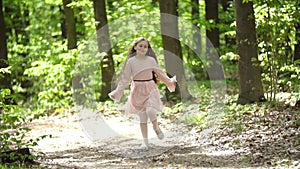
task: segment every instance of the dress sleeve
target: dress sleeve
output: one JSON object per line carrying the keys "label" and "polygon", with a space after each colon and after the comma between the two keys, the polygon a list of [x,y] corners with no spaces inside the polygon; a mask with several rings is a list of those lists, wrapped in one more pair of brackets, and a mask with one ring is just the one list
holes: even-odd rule
{"label": "dress sleeve", "polygon": [[170,79],[167,75],[156,62],[154,62],[155,66],[154,71],[157,75],[160,81],[162,81],[167,87],[170,92],[174,92],[176,87],[176,81],[177,83],[176,76],[174,76],[171,78]]}
{"label": "dress sleeve", "polygon": [[129,63],[127,59],[127,62],[123,71],[120,77],[120,80],[116,89],[109,93],[108,96],[115,101],[120,101],[120,100],[123,95],[125,89],[129,84],[131,77],[132,71],[131,67],[130,62]]}

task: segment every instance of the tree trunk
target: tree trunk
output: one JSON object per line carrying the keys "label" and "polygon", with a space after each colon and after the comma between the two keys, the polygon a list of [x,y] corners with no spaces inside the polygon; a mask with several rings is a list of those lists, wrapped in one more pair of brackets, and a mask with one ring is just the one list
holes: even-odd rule
{"label": "tree trunk", "polygon": [[296,40],[297,44],[295,46],[294,57],[294,61],[296,60],[300,60],[300,26],[299,22],[296,26]]}
{"label": "tree trunk", "polygon": [[188,91],[184,74],[182,48],[179,40],[178,19],[178,15],[177,11],[178,5],[178,0],[160,0],[159,3],[161,15],[160,17],[161,23],[161,27],[162,41],[164,50],[164,54],[166,69],[167,73],[172,75],[176,75],[178,83],[180,88],[176,88],[175,93],[170,93],[166,90],[166,96],[168,100],[185,99],[189,99],[190,95]]}
{"label": "tree trunk", "polygon": [[101,65],[102,79],[101,90],[101,94],[100,101],[104,101],[108,99],[108,94],[111,90],[111,82],[115,71],[114,69],[114,65],[110,40],[109,33],[109,28],[107,24],[106,6],[105,1],[106,0],[94,0],[94,12],[96,23],[97,36],[99,53],[106,52],[106,54],[102,60]]}
{"label": "tree trunk", "polygon": [[237,53],[240,58],[238,62],[239,86],[239,94],[238,103],[243,104],[251,103],[260,101],[265,100],[264,95],[263,88],[261,80],[261,71],[258,60],[257,46],[255,25],[255,21],[253,7],[253,3],[251,2],[245,3],[241,2],[244,0],[235,0],[236,8],[236,21],[237,25],[236,29],[237,43]]}
{"label": "tree trunk", "polygon": [[[4,68],[8,67],[7,46],[6,35],[6,31],[4,17],[3,8],[3,4],[2,0],[0,0],[0,68]],[[3,77],[1,75],[0,78],[0,89],[3,88],[10,88],[10,85],[9,74],[5,73]]]}
{"label": "tree trunk", "polygon": [[196,49],[192,49],[195,50],[198,55],[201,55],[202,44],[201,39],[201,34],[200,29],[197,24],[199,23],[200,18],[199,5],[200,7],[199,2],[199,0],[191,0],[192,8],[191,13],[192,17],[192,21],[193,25],[194,25],[198,28],[195,33],[194,31],[193,34],[193,40],[195,44]]}
{"label": "tree trunk", "polygon": [[[68,50],[76,49],[77,47],[76,29],[76,25],[75,20],[74,13],[72,8],[68,6],[72,1],[73,0],[63,0],[64,22],[63,20],[62,31],[62,35],[65,36],[66,36],[68,45]],[[73,97],[74,97],[76,104],[81,105],[85,102],[85,96],[81,92],[83,89],[82,79],[83,79],[80,75],[76,75],[76,76],[72,78]]]}
{"label": "tree trunk", "polygon": [[75,49],[77,46],[76,30],[76,26],[74,14],[73,9],[68,6],[72,1],[73,0],[63,0],[64,12],[65,17],[66,31],[68,43],[68,49]]}
{"label": "tree trunk", "polygon": [[[231,47],[235,45],[236,39],[232,37],[228,36],[230,35],[225,35],[225,41],[226,47],[228,47],[233,48]],[[229,12],[230,5],[232,2],[232,0],[221,0],[221,4],[224,12],[227,13]],[[231,24],[234,20],[234,18],[231,19],[233,20],[227,21],[219,21],[226,25]]]}
{"label": "tree trunk", "polygon": [[206,35],[207,37],[215,48],[218,48],[219,46],[219,29],[218,29],[216,24],[220,23],[219,22],[218,13],[218,0],[205,0],[205,6],[206,20],[213,20],[214,22],[213,27],[206,30]]}

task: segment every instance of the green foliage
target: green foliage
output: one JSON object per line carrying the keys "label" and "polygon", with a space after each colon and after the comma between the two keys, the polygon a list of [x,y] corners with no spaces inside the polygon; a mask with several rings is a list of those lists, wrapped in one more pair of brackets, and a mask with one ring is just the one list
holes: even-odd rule
{"label": "green foliage", "polygon": [[[22,109],[17,105],[7,104],[5,104],[6,100],[10,99],[12,101],[13,97],[10,90],[8,89],[1,89],[0,92],[0,132],[0,152],[22,148],[27,147],[32,147],[37,145],[39,140],[45,138],[49,135],[44,135],[34,139],[26,140],[25,136],[26,136],[27,131],[28,133],[31,129],[27,127],[26,128],[26,124],[34,119],[40,118],[39,117],[39,115],[34,116],[30,118],[28,117],[28,113],[26,113],[26,110]],[[13,153],[11,153],[10,156],[11,159],[14,159],[15,157]],[[33,158],[32,156],[31,156],[27,157],[26,158]],[[23,159],[25,159],[25,158],[24,156]]]}
{"label": "green foliage", "polygon": [[205,128],[206,123],[205,119],[206,121],[207,113],[205,112],[198,112],[194,114],[191,114],[187,115],[185,121],[187,125],[196,125],[199,130],[201,130]]}
{"label": "green foliage", "polygon": [[232,52],[229,52],[221,56],[220,57],[221,62],[222,60],[222,64],[224,69],[226,80],[232,80],[237,81],[238,79],[238,64],[239,56],[236,54]]}
{"label": "green foliage", "polygon": [[261,4],[259,1],[255,7],[255,12],[258,38],[259,56],[259,60],[261,63],[263,70],[262,76],[264,82],[267,95],[270,101],[275,101],[277,92],[298,92],[300,88],[297,86],[300,82],[299,74],[299,70],[297,63],[293,62],[293,55],[294,53],[293,46],[297,43],[295,35],[296,34],[295,25],[299,22],[298,18],[300,16],[296,9],[297,4],[293,1],[274,1],[270,0]]}
{"label": "green foliage", "polygon": [[19,165],[14,164],[10,165],[1,165],[0,163],[0,168],[3,169],[43,169],[41,167],[37,166],[28,166],[21,164],[23,165],[17,164]]}
{"label": "green foliage", "polygon": [[65,51],[62,49],[58,48],[57,57],[50,57],[46,60],[38,60],[31,63],[31,67],[25,70],[24,73],[30,80],[34,82],[32,87],[28,89],[28,93],[29,92],[33,94],[33,96],[30,101],[38,103],[40,105],[32,105],[35,106],[40,106],[40,108],[44,108],[49,109],[57,107],[65,106],[65,107],[69,106],[72,102],[71,79],[71,72],[74,68],[74,64],[76,60],[76,50],[70,51]]}
{"label": "green foliage", "polygon": [[[78,75],[82,75],[88,88],[81,92],[87,95],[87,100],[95,101],[100,97],[101,75],[99,68],[101,60],[97,53],[97,43],[88,44],[96,33],[93,6],[92,0],[73,0],[69,6],[73,9],[76,19],[76,28],[78,40],[78,49],[67,51],[66,39],[62,36],[62,24],[63,20],[62,1],[47,0],[43,1],[34,0],[28,1],[20,0],[18,1],[4,1],[5,22],[8,30],[9,68],[12,78],[12,87],[17,102],[31,108],[37,108],[50,109],[69,106],[73,104],[72,93],[72,79]],[[262,66],[262,75],[265,88],[270,100],[274,99],[275,94],[281,92],[288,92],[296,96],[299,90],[299,63],[293,61],[293,46],[297,43],[294,25],[299,22],[299,12],[296,7],[296,2],[292,0],[285,1],[271,0],[266,1],[255,0],[254,3],[259,51],[259,60]],[[137,1],[126,0],[124,1],[107,1],[107,11],[114,62],[117,68],[115,74],[119,74],[126,58],[128,49],[136,37],[141,36],[147,37],[158,55],[159,65],[164,66],[159,19],[160,15],[158,5],[149,0],[141,2]],[[207,79],[205,64],[205,51],[198,58],[188,47],[190,38],[193,33],[188,24],[182,24],[182,20],[195,25],[200,28],[202,49],[205,45],[205,29],[216,27],[221,31],[221,47],[218,49],[226,75],[226,79],[236,86],[232,87],[237,89],[236,81],[238,77],[237,72],[237,56],[234,51],[236,46],[225,46],[225,36],[235,38],[234,3],[225,12],[219,4],[220,23],[216,24],[205,20],[205,6],[204,1],[200,1],[200,16],[198,21],[191,21],[191,5],[189,0],[179,1],[178,13],[181,20],[179,26],[185,66],[193,77],[189,76],[186,78]],[[128,25],[133,20],[134,24]]]}

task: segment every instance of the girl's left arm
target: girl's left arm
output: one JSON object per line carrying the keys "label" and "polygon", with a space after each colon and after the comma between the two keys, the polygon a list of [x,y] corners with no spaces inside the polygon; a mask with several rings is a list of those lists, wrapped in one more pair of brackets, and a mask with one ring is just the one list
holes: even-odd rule
{"label": "girl's left arm", "polygon": [[173,76],[172,78],[169,78],[167,75],[156,62],[152,63],[154,64],[154,68],[153,70],[157,75],[160,81],[162,81],[167,87],[170,92],[174,92],[176,87],[177,82],[176,77],[177,76]]}

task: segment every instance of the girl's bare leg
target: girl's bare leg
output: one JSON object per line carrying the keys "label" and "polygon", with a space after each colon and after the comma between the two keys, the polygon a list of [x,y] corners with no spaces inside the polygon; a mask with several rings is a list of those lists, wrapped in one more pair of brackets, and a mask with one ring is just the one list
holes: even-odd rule
{"label": "girl's bare leg", "polygon": [[143,139],[147,139],[148,137],[148,130],[147,123],[140,123],[140,127],[143,138]]}
{"label": "girl's bare leg", "polygon": [[154,129],[160,128],[159,127],[157,119],[156,119],[152,121],[153,126],[153,130]]}
{"label": "girl's bare leg", "polygon": [[159,139],[163,139],[164,137],[164,135],[159,127],[159,125],[157,119],[156,110],[150,107],[151,108],[147,108],[146,112],[148,117],[149,117],[153,125],[153,128],[157,135]]}
{"label": "girl's bare leg", "polygon": [[148,128],[147,123],[148,117],[146,113],[145,112],[141,112],[140,115],[140,127],[143,139],[142,142],[141,148],[146,149],[148,149]]}

